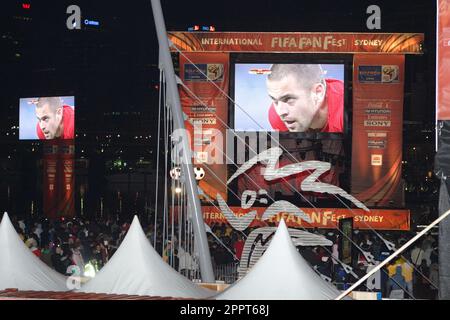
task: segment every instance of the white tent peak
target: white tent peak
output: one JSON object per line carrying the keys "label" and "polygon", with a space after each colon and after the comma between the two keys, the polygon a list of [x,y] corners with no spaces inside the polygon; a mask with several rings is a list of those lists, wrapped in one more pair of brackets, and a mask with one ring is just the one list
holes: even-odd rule
{"label": "white tent peak", "polygon": [[144,236],[145,238],[145,235],[143,231],[138,218],[137,215],[134,215],[133,219],[128,231],[127,236],[130,232],[133,234],[137,234],[141,232]]}
{"label": "white tent peak", "polygon": [[12,227],[12,222],[10,220],[9,216],[7,212],[4,212],[3,216],[0,223],[0,227],[3,226],[5,227],[3,228],[7,228],[8,225]]}
{"label": "white tent peak", "polygon": [[16,288],[20,290],[49,291],[67,291],[66,281],[65,277],[49,267],[30,251],[17,234],[6,211],[3,215],[0,225],[0,291],[9,288]]}
{"label": "white tent peak", "polygon": [[339,291],[332,285],[326,282],[313,270],[296,249],[291,239],[286,224],[282,218],[266,252],[246,275],[222,293],[216,296],[217,299],[242,300],[322,300],[333,299],[339,295]]}
{"label": "white tent peak", "polygon": [[144,295],[150,296],[194,298],[205,298],[215,293],[202,288],[180,274],[167,264],[154,249],[146,237],[143,231],[138,218],[134,216],[132,223],[122,243],[110,260],[99,272],[96,276],[82,287],[79,291],[84,292],[115,294]]}

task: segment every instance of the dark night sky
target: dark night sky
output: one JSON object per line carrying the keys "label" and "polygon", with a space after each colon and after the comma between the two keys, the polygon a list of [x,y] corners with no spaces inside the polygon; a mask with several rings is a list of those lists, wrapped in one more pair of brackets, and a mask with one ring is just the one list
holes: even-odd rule
{"label": "dark night sky", "polygon": [[[88,137],[103,136],[113,133],[131,137],[150,134],[156,137],[158,92],[155,88],[159,74],[157,67],[158,47],[150,0],[116,1],[94,0],[7,0],[0,3],[0,158],[5,159],[19,149],[31,149],[30,142],[17,141],[17,136],[5,136],[12,126],[18,126],[18,102],[20,97],[75,95],[77,112],[77,133],[87,133],[88,139],[77,138],[77,152],[85,147],[93,152],[101,148],[100,143]],[[422,121],[434,127],[435,0],[352,0],[348,1],[316,0],[269,0],[247,1],[242,0],[188,1],[161,0],[167,29],[182,31],[193,25],[214,25],[217,31],[290,32],[374,32],[366,28],[366,6],[373,4],[379,5],[381,9],[382,32],[420,32],[425,34],[424,56],[407,56],[405,91],[405,120]],[[70,32],[66,27],[66,8],[72,4],[80,5],[83,18],[100,21],[100,27]],[[127,150],[129,144],[126,139],[118,141],[115,147],[138,158],[144,154],[147,158],[157,142],[154,138]],[[136,112],[139,116],[113,120],[105,114],[113,112]],[[413,111],[414,93],[422,85],[419,107]],[[404,134],[406,144],[415,140],[414,131]],[[31,3],[29,11],[22,9],[22,3]],[[111,149],[110,157],[114,157],[117,150]],[[17,159],[25,159],[24,155],[17,155]],[[30,22],[21,18],[32,17]],[[103,158],[97,162],[103,165]]]}
{"label": "dark night sky", "polygon": [[[98,0],[94,1],[52,0],[45,1],[29,0],[11,0],[1,3],[0,35],[10,31],[18,41],[17,45],[10,44],[0,54],[0,66],[2,70],[0,100],[3,105],[16,105],[18,97],[53,95],[76,95],[80,119],[90,120],[92,124],[79,122],[77,126],[82,129],[98,123],[106,111],[134,110],[146,110],[154,114],[154,103],[157,92],[153,89],[158,80],[157,60],[158,48],[150,0],[137,0],[125,2]],[[382,17],[382,32],[425,32],[425,56],[409,58],[414,66],[406,69],[411,73],[424,72],[429,86],[427,101],[432,101],[434,70],[435,1],[428,0],[416,1],[397,0],[369,1],[364,0],[340,1],[321,0],[309,1],[279,0],[239,1],[175,1],[161,0],[168,30],[184,30],[193,25],[214,25],[217,31],[300,31],[372,32],[366,28],[366,9],[369,4],[380,5]],[[90,30],[70,31],[66,28],[66,7],[74,3],[81,7],[82,17],[99,21],[101,27]],[[32,23],[25,23],[11,18],[17,15],[32,16]],[[32,8],[27,11],[22,9],[22,2],[29,2]],[[3,121],[12,117],[3,111]],[[119,126],[117,130],[129,130],[128,126]],[[16,51],[20,52],[20,58],[14,58]],[[153,124],[145,124],[154,128]]]}
{"label": "dark night sky", "polygon": [[[380,5],[382,13],[382,32],[434,32],[430,26],[433,22],[435,10],[435,1],[429,0],[394,0],[375,1],[359,0],[336,1],[326,0],[304,1],[295,0],[223,1],[175,1],[161,0],[162,6],[168,30],[184,30],[195,24],[204,25],[215,25],[218,31],[311,31],[370,32],[366,27],[366,7],[371,4]],[[138,42],[142,41],[148,44],[146,53],[156,58],[157,50],[155,33],[150,0],[137,0],[126,2],[98,0],[94,1],[70,1],[66,0],[28,1],[9,0],[6,4],[2,3],[2,7],[10,10],[24,2],[31,2],[35,22],[52,33],[38,35],[36,31],[35,37],[46,37],[58,35],[65,32],[65,8],[70,4],[77,4],[81,7],[83,16],[100,20],[105,28],[112,27],[114,37],[122,37],[130,42]],[[2,10],[2,14],[8,14],[8,10]]]}
{"label": "dark night sky", "polygon": [[[19,41],[18,48],[12,46],[4,51],[0,63],[5,76],[1,77],[2,90],[0,100],[12,105],[19,96],[74,94],[80,96],[77,104],[90,112],[110,110],[142,109],[154,99],[155,92],[150,92],[158,80],[157,62],[158,48],[150,0],[135,0],[126,3],[122,2],[98,0],[94,1],[52,0],[45,1],[27,0],[11,0],[2,3],[0,31],[12,31]],[[382,17],[382,32],[425,32],[425,54],[419,67],[432,72],[434,65],[435,1],[428,0],[416,1],[399,0],[395,1],[334,1],[326,0],[304,1],[282,0],[236,1],[173,1],[161,0],[168,30],[184,30],[193,25],[214,25],[217,31],[301,31],[372,32],[366,28],[366,9],[369,4],[380,5]],[[100,21],[101,26],[90,31],[74,32],[66,29],[66,7],[74,3],[81,7],[83,19],[87,18]],[[21,23],[10,18],[18,14],[33,17],[32,23]],[[23,2],[31,2],[31,9],[27,12],[20,7]],[[17,48],[21,53],[20,59],[11,59]]]}
{"label": "dark night sky", "polygon": [[382,13],[382,32],[419,32],[426,21],[425,16],[429,19],[434,9],[434,1],[405,1],[401,0],[391,1],[373,1],[359,0],[341,1],[319,0],[315,1],[275,0],[262,0],[260,1],[183,1],[174,6],[173,1],[161,1],[168,29],[177,28],[182,28],[187,25],[198,24],[215,24],[219,31],[350,31],[367,32],[365,21],[367,16],[365,12],[368,5],[375,4],[380,6]]}
{"label": "dark night sky", "polygon": [[[305,31],[372,32],[366,28],[366,7],[371,4],[380,5],[382,13],[382,32],[423,32],[433,37],[434,29],[435,1],[428,0],[416,1],[409,0],[383,1],[352,0],[348,1],[317,0],[313,1],[277,0],[241,1],[232,0],[224,1],[175,1],[161,0],[168,30],[184,30],[193,25],[214,25],[218,31]],[[30,12],[33,16],[33,29],[23,30],[34,42],[33,65],[44,64],[61,43],[69,35],[65,25],[66,14],[64,9],[70,4],[78,4],[82,10],[83,18],[87,17],[101,22],[99,41],[108,41],[112,37],[114,45],[111,49],[121,51],[123,60],[116,63],[128,63],[127,57],[136,62],[156,62],[158,51],[150,0],[137,0],[126,2],[98,0],[94,1],[51,0],[43,1],[30,0],[24,1],[11,0],[2,2],[1,18],[9,16],[25,1],[32,4]],[[10,21],[3,18],[0,27],[8,29]],[[90,39],[80,39],[82,44]]]}

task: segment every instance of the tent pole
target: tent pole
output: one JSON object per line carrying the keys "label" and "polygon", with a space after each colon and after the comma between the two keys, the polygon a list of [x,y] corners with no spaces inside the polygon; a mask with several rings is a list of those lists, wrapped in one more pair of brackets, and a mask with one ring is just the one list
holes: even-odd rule
{"label": "tent pole", "polygon": [[[182,135],[181,143],[184,151],[183,153],[182,166],[186,181],[187,198],[190,205],[190,209],[193,210],[193,226],[196,244],[199,251],[199,258],[202,282],[213,282],[215,281],[207,239],[198,193],[198,189],[192,166],[190,153],[187,152],[190,148],[185,130],[180,130]],[[160,60],[162,62],[164,71],[166,78],[167,87],[174,120],[174,129],[184,129],[184,123],[181,106],[172,60],[170,53],[166,29],[163,15],[161,5],[159,0],[151,0],[152,7],[161,55]]]}

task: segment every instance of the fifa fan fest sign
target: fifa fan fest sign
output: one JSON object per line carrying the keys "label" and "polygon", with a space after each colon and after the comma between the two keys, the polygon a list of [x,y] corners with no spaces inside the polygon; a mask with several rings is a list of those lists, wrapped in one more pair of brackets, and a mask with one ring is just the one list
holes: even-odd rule
{"label": "fifa fan fest sign", "polygon": [[[283,217],[291,228],[337,228],[340,219],[353,217],[355,229],[409,230],[409,210],[404,209],[403,185],[401,180],[404,54],[423,54],[424,35],[416,33],[322,33],[176,32],[168,32],[173,52],[178,52],[181,102],[189,137],[194,166],[203,168],[204,176],[199,182],[200,197],[203,201],[204,220],[209,224],[226,222],[239,232],[251,227],[260,227],[252,232],[264,234],[254,238],[270,236],[268,222],[276,222]],[[320,66],[321,61],[306,68],[321,68],[326,75],[327,90],[339,92],[340,107],[333,108],[353,117],[351,123],[337,118],[333,131],[310,135],[309,130],[294,133],[294,118],[283,120],[277,101],[270,92],[250,95],[248,102],[256,101],[256,112],[251,116],[262,120],[250,130],[238,128],[241,118],[247,115],[246,106],[236,99],[239,90],[252,92],[257,80],[267,82],[273,64],[285,59],[286,65],[295,63],[302,64],[302,54],[308,54],[308,61],[314,58],[314,53],[339,54],[341,66],[334,64]],[[290,201],[277,199],[277,193],[308,199],[334,199],[337,204],[345,200],[346,208],[306,208],[295,205]],[[348,103],[345,69],[353,72],[353,106]],[[310,245],[325,245],[326,238],[304,231],[296,237],[311,239]],[[242,89],[236,80],[242,73],[244,77],[249,74],[265,78],[251,78]],[[274,106],[265,102],[259,103],[261,96],[274,98]],[[351,158],[344,154],[344,141],[351,145]],[[343,171],[341,167],[347,156],[352,168]],[[349,183],[342,187],[338,178],[347,174]],[[227,186],[233,191],[234,203],[230,204],[230,196]],[[253,138],[238,138],[243,135],[256,134]],[[239,66],[246,63],[254,63],[246,69]],[[242,205],[236,205],[236,197],[240,197]],[[353,124],[350,135],[349,123]],[[330,92],[326,97],[330,103]],[[245,146],[239,151],[240,144]],[[335,81],[329,78],[341,78]]]}
{"label": "fifa fan fest sign", "polygon": [[206,32],[191,33],[187,32],[169,32],[169,38],[178,49],[185,52],[261,52],[278,53],[282,52],[295,53],[364,53],[387,54],[418,54],[422,53],[423,34],[415,33],[303,33],[296,32],[283,33],[217,32],[212,33]]}

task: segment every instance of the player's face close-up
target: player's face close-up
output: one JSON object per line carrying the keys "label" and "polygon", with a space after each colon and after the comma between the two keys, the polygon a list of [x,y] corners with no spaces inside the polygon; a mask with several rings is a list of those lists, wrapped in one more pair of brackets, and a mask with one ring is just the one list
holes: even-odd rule
{"label": "player's face close-up", "polygon": [[290,75],[280,80],[268,80],[267,85],[268,93],[274,103],[275,109],[277,113],[285,124],[289,131],[294,132],[303,132],[308,130],[316,116],[320,106],[314,103],[312,98],[312,94],[309,90],[304,89],[292,75]]}
{"label": "player's face close-up", "polygon": [[36,108],[36,116],[39,122],[39,125],[46,139],[53,139],[59,136],[60,132],[59,127],[61,122],[62,116],[62,108],[59,108],[53,111],[49,104],[44,104],[43,106]]}

